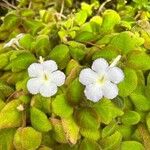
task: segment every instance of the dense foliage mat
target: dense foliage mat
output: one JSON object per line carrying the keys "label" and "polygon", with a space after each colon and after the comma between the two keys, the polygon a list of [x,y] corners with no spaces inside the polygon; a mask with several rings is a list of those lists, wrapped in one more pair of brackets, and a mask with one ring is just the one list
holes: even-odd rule
{"label": "dense foliage mat", "polygon": [[[0,150],[92,150],[150,150],[150,76],[149,72],[150,68],[150,2],[147,0],[135,0],[131,1],[119,0],[108,0],[104,1],[92,0],[29,0],[7,1],[3,0],[0,3],[0,11],[1,15],[0,20]],[[101,58],[105,59],[110,65],[117,56],[122,56],[118,63],[118,67],[121,68],[124,74],[124,80],[118,84],[119,91],[118,96],[111,100],[103,97],[97,102],[90,101],[84,94],[85,87],[79,81],[79,74],[83,68],[91,67],[94,60]],[[52,60],[56,62],[58,66],[58,70],[61,70],[66,76],[65,84],[59,88],[56,94],[50,97],[45,97],[40,94],[30,94],[27,88],[27,83],[29,79],[28,68],[32,63],[38,63],[40,55],[45,60]]]}

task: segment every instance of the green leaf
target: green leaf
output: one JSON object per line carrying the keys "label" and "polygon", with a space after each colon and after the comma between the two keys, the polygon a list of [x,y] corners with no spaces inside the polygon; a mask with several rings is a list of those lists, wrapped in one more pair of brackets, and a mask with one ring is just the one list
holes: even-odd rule
{"label": "green leaf", "polygon": [[131,137],[133,133],[134,128],[131,126],[119,125],[116,130],[122,134],[122,138],[125,140],[127,140],[131,139]]}
{"label": "green leaf", "polygon": [[20,18],[14,14],[10,14],[8,15],[4,18],[4,22],[3,23],[2,28],[6,30],[11,31],[17,26],[20,20]]}
{"label": "green leaf", "polygon": [[121,132],[120,134],[117,130],[115,133],[108,137],[104,138],[105,139],[100,140],[100,144],[103,150],[110,150],[119,149],[122,139],[122,137]]}
{"label": "green leaf", "polygon": [[113,37],[110,43],[110,45],[111,45],[121,50],[122,52],[122,53],[126,54],[133,50],[134,50],[138,47],[142,45],[144,43],[144,39],[135,35],[131,32],[127,31],[123,32],[122,32]]}
{"label": "green leaf", "polygon": [[66,68],[66,75],[68,76],[74,68],[79,68],[79,63],[73,59],[71,59],[67,65]]}
{"label": "green leaf", "polygon": [[53,113],[54,113],[59,116],[63,118],[68,118],[73,113],[73,109],[68,103],[64,94],[60,94],[62,95],[57,95],[56,97],[52,102],[52,109]]}
{"label": "green leaf", "polygon": [[58,45],[51,51],[49,57],[50,55],[50,59],[55,60],[53,61],[57,61],[56,62],[60,68],[60,69],[64,69],[69,61],[70,59],[69,49],[68,46],[64,45],[65,44],[61,44],[59,45]]}
{"label": "green leaf", "polygon": [[119,84],[118,83],[119,91],[119,95],[123,97],[129,96],[135,89],[136,89],[137,85],[138,80],[137,82],[137,76],[135,71],[131,69],[127,68],[126,68],[122,71],[124,71],[125,77],[123,81]]}
{"label": "green leaf", "polygon": [[90,150],[101,150],[101,148],[99,144],[93,140],[87,139],[85,139],[87,138],[83,139],[79,147],[79,150],[85,150],[83,149]]}
{"label": "green leaf", "polygon": [[123,116],[122,115],[121,120],[123,124],[128,126],[137,124],[140,120],[141,119],[139,114],[137,112],[133,111],[128,111],[126,112],[125,112]]}
{"label": "green leaf", "polygon": [[70,103],[74,105],[75,105],[81,102],[82,98],[83,98],[84,88],[82,84],[80,83],[78,78],[77,78],[71,82],[68,87],[67,92],[67,99],[69,102]]}
{"label": "green leaf", "polygon": [[102,138],[104,138],[111,135],[112,134],[113,134],[117,127],[117,123],[115,121],[111,121],[113,122],[110,122],[107,126],[102,129]]}
{"label": "green leaf", "polygon": [[81,135],[86,138],[96,141],[99,139],[100,139],[100,131],[97,129],[91,129],[81,128],[80,131]]}
{"label": "green leaf", "polygon": [[79,133],[79,128],[75,122],[73,118],[74,117],[70,117],[68,118],[64,118],[62,119],[62,123],[65,134],[67,141],[68,141],[72,144],[76,144],[78,139]]}
{"label": "green leaf", "polygon": [[58,119],[52,118],[51,117],[52,127],[53,125],[52,135],[55,140],[60,143],[67,143],[67,141],[65,133],[62,125],[62,121]]}
{"label": "green leaf", "polygon": [[0,91],[7,97],[13,93],[14,91],[14,89],[5,82],[4,81],[0,81]]}
{"label": "green leaf", "polygon": [[95,104],[94,103],[94,108],[98,114],[100,118],[101,122],[106,123],[104,124],[109,124],[112,120],[113,119],[117,117],[117,116],[121,116],[123,115],[123,111],[114,105],[110,100],[106,99],[102,99],[102,100]]}
{"label": "green leaf", "polygon": [[140,51],[134,51],[127,56],[127,60],[126,64],[127,66],[132,68],[134,69],[145,70],[149,70],[150,68],[150,56],[144,52]]}
{"label": "green leaf", "polygon": [[37,37],[34,47],[35,51],[38,56],[43,56],[44,57],[48,55],[50,51],[51,47],[51,46],[48,35],[41,35]]}
{"label": "green leaf", "polygon": [[85,47],[86,49],[85,45],[79,43],[74,41],[70,41],[69,43],[68,41],[68,45],[71,45],[69,47],[70,53],[73,59],[78,60],[79,61],[83,59],[86,53],[85,49],[86,51]]}
{"label": "green leaf", "polygon": [[51,108],[52,110],[51,105],[52,99],[48,97],[49,98],[45,97],[44,97],[39,94],[35,95],[34,95],[31,100],[32,106],[36,107],[38,109],[47,114],[50,114],[51,112]]}
{"label": "green leaf", "polygon": [[134,105],[138,110],[142,111],[146,111],[150,110],[150,103],[149,99],[148,99],[143,95],[135,93],[132,93],[130,96],[131,99]]}
{"label": "green leaf", "polygon": [[120,53],[118,49],[110,45],[108,46],[106,46],[106,47],[99,50],[94,53],[92,57],[92,60],[94,60],[98,58],[104,58],[108,60],[111,60],[117,57],[119,54]]}
{"label": "green leaf", "polygon": [[34,107],[33,106],[30,110],[30,115],[31,123],[34,129],[35,128],[37,130],[41,132],[47,132],[52,129],[51,123],[50,122],[46,115],[46,114]]}
{"label": "green leaf", "polygon": [[1,110],[0,115],[0,129],[8,128],[12,128],[21,126],[22,120],[23,120],[22,115],[22,113],[17,110],[17,108],[20,104],[20,101],[18,100],[12,100],[12,101],[5,105],[5,107]]}
{"label": "green leaf", "polygon": [[9,63],[9,59],[11,55],[13,52],[14,51],[8,51],[8,52],[0,54],[0,58],[1,62],[0,65],[0,69],[2,69],[8,65]]}
{"label": "green leaf", "polygon": [[14,135],[16,131],[16,129],[12,129],[14,128],[10,129],[6,129],[0,130],[0,149],[3,150],[10,150],[14,149],[13,141]]}
{"label": "green leaf", "polygon": [[82,10],[79,11],[79,12],[75,14],[75,20],[76,24],[80,26],[84,23],[85,23],[85,22],[87,18],[87,12]]}
{"label": "green leaf", "polygon": [[79,42],[88,42],[92,41],[96,39],[95,35],[91,32],[85,31],[81,31],[83,32],[80,32],[76,35],[75,40]]}
{"label": "green leaf", "polygon": [[17,150],[33,150],[37,149],[40,145],[41,143],[42,137],[40,132],[38,132],[31,127],[29,127],[21,128],[23,127],[19,128],[15,134],[14,139],[14,145]]}
{"label": "green leaf", "polygon": [[19,41],[20,46],[27,50],[31,50],[32,43],[34,40],[34,38],[29,34],[25,34]]}
{"label": "green leaf", "polygon": [[76,121],[80,128],[87,129],[95,129],[95,130],[99,128],[100,124],[100,121],[98,115],[94,109],[90,108],[79,108],[75,113],[75,117]]}
{"label": "green leaf", "polygon": [[17,72],[27,69],[29,65],[36,61],[36,60],[33,54],[32,54],[28,52],[25,52],[20,54],[16,57],[18,58],[13,59],[10,63],[12,70],[12,72]]}
{"label": "green leaf", "polygon": [[108,33],[112,31],[114,29],[115,25],[119,23],[120,22],[120,18],[119,14],[115,11],[110,9],[109,11],[109,9],[107,10],[103,13],[103,20],[101,28],[102,33]]}
{"label": "green leaf", "polygon": [[23,26],[27,32],[29,32],[33,35],[34,35],[38,32],[43,28],[43,23],[39,21],[33,20],[24,19],[23,22]]}
{"label": "green leaf", "polygon": [[121,143],[121,150],[145,150],[144,146],[140,143],[136,141],[125,141]]}

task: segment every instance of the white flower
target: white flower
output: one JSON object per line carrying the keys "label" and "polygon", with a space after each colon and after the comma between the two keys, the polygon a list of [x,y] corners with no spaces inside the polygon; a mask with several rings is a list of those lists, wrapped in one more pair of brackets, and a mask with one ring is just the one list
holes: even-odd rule
{"label": "white flower", "polygon": [[19,34],[14,38],[12,38],[9,42],[5,44],[3,48],[10,47],[14,45],[19,46],[19,41],[24,35],[25,34],[21,33]]}
{"label": "white flower", "polygon": [[45,97],[49,97],[57,93],[57,89],[58,91],[57,86],[62,86],[64,84],[65,80],[65,74],[57,69],[58,69],[56,62],[52,60],[42,61],[40,59],[40,63],[34,63],[29,66],[28,71],[29,77],[32,78],[28,80],[27,84],[27,88],[31,94],[35,94],[39,93],[43,96]]}
{"label": "white flower", "polygon": [[122,70],[120,68],[116,67],[115,67],[118,61],[120,60],[121,56],[119,55],[112,63],[109,67],[109,65],[105,59],[101,58],[95,60],[92,65],[92,69],[88,68],[84,69],[80,72],[79,79],[79,80],[82,84],[86,86],[84,91],[86,98],[94,102],[96,102],[100,100],[103,96],[109,99],[111,99],[115,98],[118,94],[118,88],[116,84],[117,84],[123,80],[124,78],[124,74]]}

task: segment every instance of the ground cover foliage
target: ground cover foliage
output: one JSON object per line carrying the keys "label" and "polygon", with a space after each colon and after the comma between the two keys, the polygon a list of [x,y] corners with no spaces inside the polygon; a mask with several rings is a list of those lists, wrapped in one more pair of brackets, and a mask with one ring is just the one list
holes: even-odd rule
{"label": "ground cover foliage", "polygon": [[[3,0],[0,4],[0,102],[0,150],[71,150],[150,150],[150,76],[149,72],[150,68],[150,3],[146,0],[135,0],[131,1],[119,0],[106,1],[90,0],[30,0],[8,1]],[[90,67],[93,61],[98,58],[105,58],[110,64],[118,55],[122,56],[118,64],[125,74],[124,80],[118,85],[119,89],[119,93],[117,97],[112,100],[104,98],[95,103],[88,101],[84,95],[84,87],[79,81],[79,74],[81,70],[86,67]],[[39,94],[33,95],[29,93],[26,86],[29,79],[27,68],[34,62],[38,62],[40,55],[46,60],[50,59],[56,61],[60,70],[66,74],[66,80],[64,85],[60,88],[56,95],[49,98],[44,97]],[[21,33],[25,35],[16,43],[8,47],[4,45]]]}

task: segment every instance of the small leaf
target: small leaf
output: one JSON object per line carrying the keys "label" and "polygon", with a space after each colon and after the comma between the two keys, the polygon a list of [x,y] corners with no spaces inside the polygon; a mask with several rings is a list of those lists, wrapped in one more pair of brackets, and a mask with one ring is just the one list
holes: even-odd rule
{"label": "small leaf", "polygon": [[85,31],[81,31],[83,32],[80,32],[76,35],[75,40],[79,42],[88,42],[92,41],[96,39],[95,35],[91,32]]}
{"label": "small leaf", "polygon": [[36,59],[35,59],[34,55],[28,52],[25,52],[20,54],[16,57],[18,58],[13,59],[10,63],[12,70],[12,72],[17,72],[21,71],[25,69],[27,69],[28,66],[34,62],[35,62]]}
{"label": "small leaf", "polygon": [[149,99],[147,99],[144,95],[133,93],[130,95],[130,97],[134,105],[138,110],[142,111],[146,111],[150,110],[150,103]]}
{"label": "small leaf", "polygon": [[105,127],[102,129],[102,138],[104,138],[111,135],[112,134],[113,134],[117,127],[117,123],[113,121],[111,122],[109,123],[111,124],[109,124]]}
{"label": "small leaf", "polygon": [[33,50],[34,48],[36,53],[38,56],[43,56],[44,57],[48,55],[50,51],[51,47],[51,46],[48,35],[41,35],[39,36],[38,36],[35,42]]}
{"label": "small leaf", "polygon": [[78,109],[75,113],[75,115],[76,121],[80,128],[87,129],[95,129],[95,130],[99,128],[100,124],[99,122],[99,118],[98,115],[94,109],[90,108],[82,108]]}
{"label": "small leaf", "polygon": [[67,43],[71,46],[69,46],[70,53],[73,59],[78,60],[79,61],[83,59],[86,53],[85,45],[79,43],[74,41],[71,41]]}
{"label": "small leaf", "polygon": [[14,139],[14,145],[16,149],[17,150],[34,150],[38,148],[39,147],[41,143],[42,137],[40,132],[38,132],[31,127],[26,127],[24,128],[19,128],[15,134]]}
{"label": "small leaf", "polygon": [[52,135],[55,140],[60,143],[67,143],[66,135],[65,134],[62,124],[61,120],[55,119],[56,118],[51,118],[52,126],[53,126]]}
{"label": "small leaf", "polygon": [[102,149],[107,150],[111,150],[118,149],[120,146],[122,139],[122,137],[121,132],[120,134],[117,130],[115,133],[110,136],[105,138],[101,140],[100,139],[100,144],[102,148]]}
{"label": "small leaf", "polygon": [[86,138],[96,141],[99,139],[100,139],[100,131],[97,129],[91,129],[81,128],[80,131],[81,135]]}
{"label": "small leaf", "polygon": [[127,140],[131,139],[131,137],[133,133],[134,128],[131,126],[119,125],[116,130],[122,134],[122,138],[125,140]]}
{"label": "small leaf", "polygon": [[140,120],[141,119],[139,114],[137,112],[133,111],[128,111],[124,113],[124,114],[121,118],[122,123],[128,126],[137,124]]}
{"label": "small leaf", "polygon": [[102,100],[95,104],[94,107],[94,108],[98,114],[100,118],[101,122],[106,123],[104,124],[109,124],[112,120],[113,119],[117,117],[117,116],[121,116],[123,115],[123,111],[114,105],[110,100],[106,99],[102,99]]}
{"label": "small leaf", "polygon": [[125,77],[123,81],[119,84],[118,83],[119,91],[119,95],[123,97],[125,97],[129,95],[136,89],[137,85],[137,76],[135,71],[131,69],[127,68],[125,68],[124,71]]}
{"label": "small leaf", "polygon": [[80,27],[84,22],[85,24],[85,22],[87,18],[87,12],[82,10],[80,11],[79,12],[75,14],[75,19],[76,25],[77,23]]}
{"label": "small leaf", "polygon": [[50,55],[49,55],[52,60],[56,61],[58,65],[60,68],[60,69],[64,69],[69,61],[70,59],[69,50],[68,46],[67,46],[63,44],[59,44],[61,45],[57,45],[50,53]]}
{"label": "small leaf", "polygon": [[139,37],[138,37],[131,32],[127,31],[123,32],[122,32],[113,37],[110,43],[110,45],[111,45],[119,49],[125,54],[129,53],[130,51],[134,50],[138,47],[142,45],[144,42],[143,38]]}
{"label": "small leaf", "polygon": [[111,60],[115,58],[119,55],[119,50],[116,48],[112,46],[106,46],[106,47],[101,49],[97,51],[93,54],[92,60],[94,60],[98,58],[104,58],[108,60]]}
{"label": "small leaf", "polygon": [[20,104],[20,101],[18,100],[12,100],[12,101],[5,105],[5,107],[1,110],[0,115],[0,129],[8,128],[12,128],[21,126],[22,121],[23,117],[22,119],[22,113],[17,110],[17,108]]}
{"label": "small leaf", "polygon": [[79,134],[79,128],[72,117],[71,117],[67,118],[68,119],[64,118],[62,119],[62,123],[66,138],[71,144],[76,144],[77,142],[77,141]]}
{"label": "small leaf", "polygon": [[125,141],[121,143],[121,150],[145,150],[144,146],[140,143],[136,141]]}
{"label": "small leaf", "polygon": [[29,32],[33,35],[34,35],[43,28],[43,26],[42,22],[34,20],[32,20],[24,19],[22,25],[23,23],[23,26],[27,32]]}
{"label": "small leaf", "polygon": [[99,144],[93,140],[87,139],[85,139],[87,138],[83,139],[79,147],[79,150],[85,150],[83,149],[90,150],[101,150],[101,148]]}
{"label": "small leaf", "polygon": [[59,116],[63,118],[68,118],[73,113],[73,109],[68,103],[65,97],[65,95],[61,94],[62,95],[57,95],[56,97],[52,102],[52,109],[53,113],[54,113]]}
{"label": "small leaf", "polygon": [[11,129],[6,129],[0,130],[0,149],[3,150],[10,150],[14,149],[13,141],[14,135],[16,131],[17,130],[13,128]]}
{"label": "small leaf", "polygon": [[27,50],[31,50],[32,43],[34,40],[34,38],[29,34],[25,34],[19,41],[20,46],[26,49]]}
{"label": "small leaf", "polygon": [[46,113],[44,113],[36,108],[34,107],[33,106],[30,110],[31,123],[33,127],[34,128],[39,131],[42,132],[47,132],[52,129],[51,123],[50,122],[45,114]]}
{"label": "small leaf", "polygon": [[104,33],[111,32],[114,28],[114,26],[120,22],[120,18],[119,14],[115,11],[110,9],[111,10],[106,10],[103,14],[103,20],[101,28],[102,33]]}
{"label": "small leaf", "polygon": [[74,105],[80,103],[83,97],[84,89],[83,85],[80,83],[78,78],[77,78],[71,82],[68,87],[67,92],[67,98],[69,102],[70,103]]}
{"label": "small leaf", "polygon": [[14,89],[5,82],[4,81],[0,81],[0,91],[7,97],[13,93],[14,91]]}
{"label": "small leaf", "polygon": [[140,51],[134,51],[127,56],[127,60],[126,65],[131,68],[135,69],[144,70],[149,70],[150,68],[150,56],[144,52]]}

